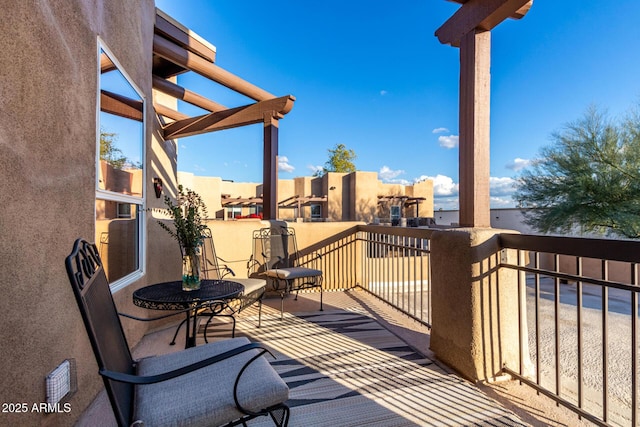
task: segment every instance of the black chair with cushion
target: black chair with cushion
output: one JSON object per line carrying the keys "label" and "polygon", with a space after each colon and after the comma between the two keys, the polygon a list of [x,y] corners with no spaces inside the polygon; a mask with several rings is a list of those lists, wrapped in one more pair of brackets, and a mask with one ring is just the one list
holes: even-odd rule
{"label": "black chair with cushion", "polygon": [[[253,251],[251,262],[252,276],[265,278],[271,282],[273,290],[280,293],[281,299],[281,320],[284,312],[284,296],[292,292],[296,292],[296,300],[299,291],[318,287],[320,291],[320,310],[323,311],[322,300],[322,293],[323,271],[318,269],[300,265],[300,256],[298,252],[296,238],[295,229],[284,226],[273,226],[266,228],[262,228],[253,232]],[[313,263],[321,257],[317,253],[313,259]]]}
{"label": "black chair with cushion", "polygon": [[[233,270],[227,265],[227,261],[217,256],[212,235],[210,228],[204,228],[202,235],[203,240],[201,248],[201,278],[214,280],[223,279],[239,283],[244,287],[244,291],[236,298],[228,301],[217,301],[203,307],[197,315],[208,317],[204,330],[204,339],[208,344],[208,333],[209,327],[214,317],[226,317],[232,320],[232,337],[235,337],[236,315],[255,303],[258,303],[258,327],[261,327],[262,301],[266,288],[266,280],[258,278],[236,278]],[[178,327],[170,344],[175,344],[180,329],[184,324],[184,320]]]}
{"label": "black chair with cushion", "polygon": [[133,360],[95,244],[78,239],[66,261],[66,268],[94,353],[102,377],[117,421],[120,426],[143,423],[148,426],[178,425],[187,426],[195,425],[228,426],[240,425],[253,418],[269,415],[277,426],[287,426],[289,418],[289,409],[284,402],[288,399],[289,388],[263,356],[268,351],[256,343],[251,343],[245,338],[232,338],[170,354]]}

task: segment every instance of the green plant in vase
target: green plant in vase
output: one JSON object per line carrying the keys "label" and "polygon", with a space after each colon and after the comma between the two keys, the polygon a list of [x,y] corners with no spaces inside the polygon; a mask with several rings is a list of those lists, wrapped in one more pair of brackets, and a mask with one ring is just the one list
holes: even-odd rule
{"label": "green plant in vase", "polygon": [[159,225],[180,243],[183,260],[183,269],[182,273],[183,291],[199,290],[201,281],[200,276],[200,250],[203,239],[203,233],[206,228],[205,220],[207,216],[207,209],[201,197],[195,192],[180,185],[178,189],[178,204],[174,204],[168,196],[164,196],[164,202],[167,207],[167,212],[173,220],[173,227],[159,221]]}

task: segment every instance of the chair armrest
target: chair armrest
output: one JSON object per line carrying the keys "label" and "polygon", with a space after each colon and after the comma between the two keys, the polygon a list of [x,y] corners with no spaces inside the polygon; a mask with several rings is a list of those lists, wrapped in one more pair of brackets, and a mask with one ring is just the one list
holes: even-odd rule
{"label": "chair armrest", "polygon": [[[258,343],[250,343],[211,357],[202,360],[186,366],[170,371],[155,375],[145,376],[141,376],[102,369],[98,370],[100,375],[115,381],[126,383],[139,385],[144,384],[152,384],[168,380],[208,366],[253,349],[259,349],[261,350],[256,357],[251,359],[249,362],[250,363],[258,357],[265,353],[269,353],[273,356],[268,350]],[[246,364],[241,371],[241,374],[246,367]]]}
{"label": "chair armrest", "polygon": [[247,274],[249,278],[252,273],[258,272],[256,271],[258,270],[260,265],[261,265],[258,260],[253,257],[253,255],[252,254],[247,262]]}
{"label": "chair armrest", "polygon": [[[219,270],[220,278],[222,279],[228,275],[230,275],[235,278],[235,274],[233,270],[225,264],[223,264],[219,266]],[[221,261],[226,262],[228,262],[223,259],[222,258],[217,258]]]}

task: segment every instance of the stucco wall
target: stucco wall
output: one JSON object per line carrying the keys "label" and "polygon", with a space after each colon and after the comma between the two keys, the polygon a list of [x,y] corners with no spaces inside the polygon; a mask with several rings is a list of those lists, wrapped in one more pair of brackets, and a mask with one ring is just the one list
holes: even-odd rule
{"label": "stucco wall", "polygon": [[[70,400],[71,412],[46,415],[30,411],[24,414],[0,413],[0,425],[71,425],[102,388],[95,361],[64,268],[64,261],[77,237],[93,238],[95,229],[96,113],[98,35],[102,38],[147,99],[147,122],[152,125],[157,122],[151,106],[151,54],[155,10],[153,0],[130,1],[76,0],[42,2],[8,1],[1,7],[3,35],[0,39],[0,130],[0,190],[5,199],[0,214],[0,274],[2,286],[0,344],[0,398],[1,402],[39,403],[45,401],[45,376],[68,357],[77,360],[78,391]],[[149,217],[148,226],[149,266],[146,278],[114,294],[119,309],[132,312],[131,293],[134,288],[157,280],[172,270],[170,255],[165,255],[171,243]],[[161,176],[169,193],[175,185],[175,144],[158,140],[157,130],[149,129],[146,142],[148,150],[146,191],[150,196],[148,208],[162,206],[153,194],[152,177]],[[125,325],[131,345],[135,344],[147,326]]]}

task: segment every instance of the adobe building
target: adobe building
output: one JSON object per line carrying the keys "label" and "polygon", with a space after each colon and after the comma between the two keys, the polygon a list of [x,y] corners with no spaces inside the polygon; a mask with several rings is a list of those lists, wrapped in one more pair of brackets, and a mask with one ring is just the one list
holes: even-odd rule
{"label": "adobe building", "polygon": [[[425,180],[409,185],[384,183],[379,180],[376,172],[357,171],[350,173],[339,173],[329,172],[320,177],[300,177],[278,180],[278,218],[285,220],[310,221],[360,221],[368,223],[392,223],[396,225],[405,222],[400,219],[433,218],[433,181]],[[260,217],[262,210],[262,183],[238,183],[224,180],[218,177],[205,177],[178,171],[178,182],[185,187],[193,190],[202,196],[211,217],[221,219]]]}
{"label": "adobe building", "polygon": [[[291,94],[278,97],[243,80],[216,64],[216,48],[159,10],[153,0],[70,0],[62,2],[8,2],[2,12],[4,37],[0,38],[0,61],[3,65],[0,104],[0,189],[5,199],[0,214],[0,284],[1,290],[0,367],[2,402],[28,403],[27,413],[2,413],[2,425],[72,426],[104,387],[65,269],[65,261],[78,237],[97,242],[118,310],[143,317],[150,314],[132,304],[132,292],[141,287],[180,276],[180,251],[175,241],[158,224],[164,196],[177,197],[177,138],[248,125],[262,125],[265,137],[256,144],[264,147],[264,218],[274,219],[276,162],[279,122],[292,109],[295,99]],[[196,71],[209,83],[248,96],[248,105],[225,107],[177,85],[177,74]],[[52,414],[31,410],[32,405],[47,404],[46,377],[61,365],[69,366],[69,390],[59,402],[64,410]],[[134,347],[149,329],[148,323],[122,320],[130,347]],[[201,106],[206,114],[195,119],[177,111],[178,99]],[[102,133],[118,135],[117,149],[103,153]]]}
{"label": "adobe building", "polygon": [[[216,63],[216,48],[154,7],[154,0],[71,0],[54,2],[10,2],[2,10],[4,36],[0,38],[1,87],[0,112],[0,190],[5,199],[0,214],[1,344],[0,393],[5,403],[46,404],[46,377],[66,361],[73,361],[66,401],[72,410],[55,412],[2,413],[3,425],[72,426],[104,388],[64,265],[76,239],[94,240],[99,244],[117,310],[142,317],[150,314],[132,304],[132,293],[141,287],[181,277],[179,245],[159,226],[164,196],[177,197],[177,139],[251,124],[263,127],[263,185],[238,189],[221,180],[208,203],[212,212],[223,209],[222,199],[261,197],[264,220],[278,219],[280,203],[299,202],[288,198],[300,195],[302,217],[312,217],[313,199],[327,197],[320,204],[320,217],[333,221],[356,219],[368,222],[394,215],[433,217],[432,184],[428,180],[409,187],[380,184],[375,173],[332,174],[277,182],[278,133],[280,122],[293,107],[296,98],[287,94],[277,96],[239,78]],[[462,301],[481,279],[504,284],[509,280],[482,277],[468,263],[479,255],[474,249],[495,236],[492,230],[433,233],[434,300],[443,314],[435,313],[432,345],[438,345],[438,356],[455,365],[455,358],[474,359],[465,376],[476,379],[482,357],[470,352],[484,335],[471,304],[447,307],[447,301]],[[223,106],[176,84],[177,74],[196,72],[210,82],[250,98],[248,105]],[[461,224],[472,227],[489,226],[479,214],[488,215],[488,190],[480,193],[487,201],[475,206],[476,181],[488,182],[488,167],[485,181],[480,172],[461,179],[461,194],[467,195],[472,205],[461,204]],[[102,129],[122,135],[122,155],[130,160],[121,164],[101,158]],[[151,326],[125,318],[122,322],[130,346],[135,346]],[[256,224],[230,221],[238,243],[250,248],[250,233]],[[205,114],[192,118],[177,110],[178,99],[205,109]],[[488,160],[463,151],[462,171],[474,162],[489,165]],[[343,223],[326,223],[326,234],[342,232]],[[469,128],[463,123],[461,127],[461,147]],[[456,325],[457,318],[464,319],[463,334]],[[417,209],[409,202],[425,197]],[[490,366],[490,375],[502,367]],[[468,102],[485,108],[489,104]],[[507,327],[518,322],[502,321]],[[503,360],[490,356],[486,360]]]}

